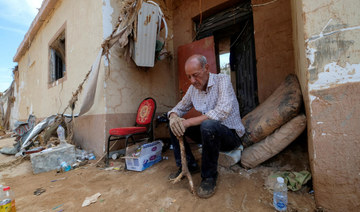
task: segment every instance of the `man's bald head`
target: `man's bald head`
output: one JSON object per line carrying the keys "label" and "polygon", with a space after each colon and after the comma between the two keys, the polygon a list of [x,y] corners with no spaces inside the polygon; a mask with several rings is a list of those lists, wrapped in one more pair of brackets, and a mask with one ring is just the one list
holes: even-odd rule
{"label": "man's bald head", "polygon": [[186,62],[185,63],[185,73],[193,86],[198,89],[201,90],[205,90],[207,86],[207,84],[209,77],[209,66],[207,63],[206,57],[202,55],[196,54],[188,58]]}
{"label": "man's bald head", "polygon": [[193,55],[186,60],[185,66],[185,68],[187,64],[193,62],[198,62],[198,63],[202,69],[203,68],[204,68],[207,63],[207,60],[205,56],[198,54],[194,54],[196,55]]}

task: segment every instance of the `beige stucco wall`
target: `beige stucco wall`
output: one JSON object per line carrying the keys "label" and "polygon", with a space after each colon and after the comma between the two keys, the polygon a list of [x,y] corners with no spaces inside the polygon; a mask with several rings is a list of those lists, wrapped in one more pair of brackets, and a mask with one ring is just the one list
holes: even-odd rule
{"label": "beige stucco wall", "polygon": [[[115,45],[110,52],[110,65],[105,64],[107,75],[104,84],[105,88],[106,110],[106,133],[111,128],[127,126],[133,126],[135,122],[136,112],[141,101],[147,97],[153,97],[157,103],[157,114],[163,113],[169,111],[175,104],[176,99],[174,93],[175,85],[174,87],[175,73],[174,74],[173,46],[172,35],[173,37],[172,22],[171,1],[167,1],[160,6],[165,15],[168,27],[168,38],[165,47],[172,56],[160,61],[156,61],[154,67],[148,68],[137,67],[131,58],[124,56],[124,50]],[[117,22],[120,10],[120,4],[115,0],[110,0],[111,8],[108,8],[107,13],[103,15],[112,18],[107,20],[114,26]],[[163,36],[164,29],[161,33]],[[167,135],[158,135],[161,136],[169,136]],[[108,23],[104,23],[106,26]]]}
{"label": "beige stucco wall", "polygon": [[290,0],[280,0],[276,1],[260,0],[252,0],[254,25],[254,32],[256,56],[257,79],[258,83],[258,97],[260,103],[264,102],[277,88],[285,79],[290,74],[295,74],[294,65],[294,57],[292,27],[291,7]]}
{"label": "beige stucco wall", "polygon": [[[19,111],[12,116],[16,120],[26,120],[29,114],[33,113],[37,118],[42,119],[50,115],[58,113],[62,113],[78,86],[83,80],[86,74],[90,69],[101,47],[101,43],[103,39],[102,16],[102,1],[90,1],[82,0],[78,1],[62,0],[57,3],[55,8],[52,13],[48,16],[32,42],[28,51],[23,55],[19,61],[19,85],[17,85],[15,106],[13,111]],[[55,83],[49,86],[49,46],[58,33],[63,28],[65,29],[66,43],[66,76]],[[105,113],[104,88],[103,84],[104,78],[104,69],[102,65],[101,67],[94,105],[85,116],[97,116]],[[90,140],[83,141],[89,148],[96,147],[100,139],[102,144],[104,144],[104,122],[91,122],[86,131],[96,132]],[[77,134],[77,128],[83,124],[82,119],[80,118],[75,121],[75,139],[82,141],[82,135],[87,133]],[[80,96],[75,112],[78,112],[82,100]],[[69,109],[66,113],[70,113]]]}
{"label": "beige stucco wall", "polygon": [[360,165],[360,139],[360,118],[360,100],[359,96],[360,86],[360,39],[359,35],[360,29],[360,16],[358,12],[360,2],[355,0],[335,1],[320,0],[315,2],[308,0],[296,1],[292,1],[296,54],[296,71],[300,77],[302,88],[306,88],[305,102],[308,121],[308,134],[310,163],[312,171],[315,194],[315,198],[317,205],[333,211],[360,211]]}
{"label": "beige stucco wall", "polygon": [[[75,90],[86,74],[89,70],[99,50],[102,39],[102,25],[101,12],[101,2],[95,1],[88,2],[84,0],[80,1],[75,1],[63,0],[58,3],[53,13],[47,18],[31,44],[31,47],[19,61],[19,79],[20,83],[19,88],[21,95],[17,100],[19,104],[19,119],[26,119],[31,112],[39,118],[58,113],[62,113]],[[66,76],[62,83],[54,83],[55,85],[49,87],[49,45],[58,32],[62,27],[65,29],[66,39]],[[100,95],[98,95],[94,106],[89,114],[104,113],[104,101],[101,97],[102,87],[104,86],[99,86]]]}

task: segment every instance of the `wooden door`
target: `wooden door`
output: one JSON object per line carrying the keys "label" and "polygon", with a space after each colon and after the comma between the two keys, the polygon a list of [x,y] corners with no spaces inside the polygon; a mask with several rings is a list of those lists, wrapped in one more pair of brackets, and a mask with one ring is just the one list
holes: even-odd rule
{"label": "wooden door", "polygon": [[250,18],[243,26],[240,36],[238,34],[234,34],[231,38],[230,60],[230,64],[231,70],[236,72],[236,91],[237,97],[239,104],[241,117],[244,117],[248,113],[255,109],[259,103],[258,100],[257,84],[256,63],[256,58],[255,51],[253,22]]}
{"label": "wooden door", "polygon": [[[182,98],[191,84],[185,73],[185,63],[187,59],[191,56],[195,54],[200,54],[205,56],[209,65],[209,71],[212,73],[217,73],[216,61],[215,50],[214,37],[210,36],[182,46],[178,47],[178,71],[179,89],[180,97]],[[186,114],[183,118],[188,118],[200,115],[200,113],[193,108],[193,109]]]}

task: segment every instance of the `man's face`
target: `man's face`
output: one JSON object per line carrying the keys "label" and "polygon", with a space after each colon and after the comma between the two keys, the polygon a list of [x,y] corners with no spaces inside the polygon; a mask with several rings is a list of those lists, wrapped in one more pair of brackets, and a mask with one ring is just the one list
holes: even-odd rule
{"label": "man's face", "polygon": [[204,68],[202,68],[200,62],[199,63],[196,59],[191,61],[185,65],[185,71],[186,75],[190,81],[192,85],[196,88],[200,90],[205,90],[208,82],[209,77],[208,64],[206,64]]}

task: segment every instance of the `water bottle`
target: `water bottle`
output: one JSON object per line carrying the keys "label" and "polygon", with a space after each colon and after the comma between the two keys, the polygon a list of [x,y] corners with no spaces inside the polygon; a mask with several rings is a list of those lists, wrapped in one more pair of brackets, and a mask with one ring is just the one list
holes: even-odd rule
{"label": "water bottle", "polygon": [[113,153],[112,156],[111,156],[113,160],[116,160],[117,159],[119,154],[117,153]]}
{"label": "water bottle", "polygon": [[64,144],[66,143],[65,136],[65,131],[64,129],[60,124],[57,129],[58,139],[59,137],[60,143],[60,144]]}
{"label": "water bottle", "polygon": [[9,186],[4,186],[2,190],[3,191],[2,196],[2,200],[0,205],[0,209],[1,211],[12,212],[16,212],[15,202],[15,198],[13,193]]}
{"label": "water bottle", "polygon": [[284,182],[284,179],[281,177],[277,177],[277,182],[274,187],[273,200],[273,204],[276,210],[279,211],[286,211],[287,209],[287,205],[288,201],[287,196],[287,187]]}
{"label": "water bottle", "polygon": [[6,208],[6,202],[3,200],[5,199],[4,196],[3,187],[4,186],[0,185],[0,212],[1,212],[6,210],[5,206]]}
{"label": "water bottle", "polygon": [[71,170],[71,166],[64,161],[62,159],[58,158],[58,162],[60,166],[60,169],[64,172],[70,171]]}
{"label": "water bottle", "polygon": [[90,151],[87,156],[88,158],[88,160],[95,160],[96,158],[95,154],[91,151]]}

